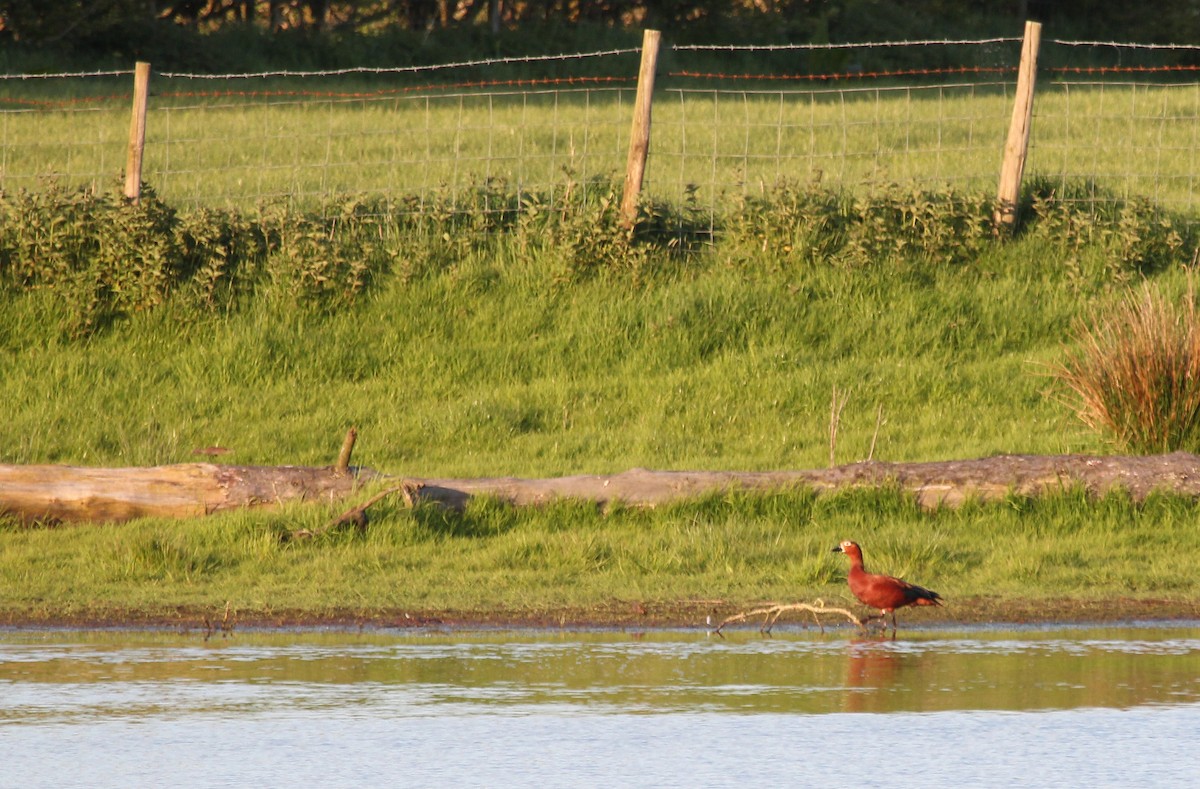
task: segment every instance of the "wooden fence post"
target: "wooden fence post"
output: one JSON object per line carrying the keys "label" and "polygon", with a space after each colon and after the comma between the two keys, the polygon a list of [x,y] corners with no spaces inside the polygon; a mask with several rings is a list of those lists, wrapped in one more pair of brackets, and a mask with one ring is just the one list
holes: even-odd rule
{"label": "wooden fence post", "polygon": [[132,114],[129,137],[129,143],[125,175],[124,196],[134,204],[140,202],[140,189],[142,181],[142,163],[145,144],[145,137],[150,69],[150,64],[146,62],[136,62]]}
{"label": "wooden fence post", "polygon": [[638,204],[649,150],[652,99],[661,32],[647,29],[644,34],[631,134],[621,209],[621,224],[627,229],[632,227],[636,221]]}
{"label": "wooden fence post", "polygon": [[1035,22],[1026,22],[1014,104],[1007,140],[1005,146],[994,219],[998,231],[1010,232],[1014,229],[1021,184],[1027,154],[1030,135],[1037,61],[1042,24]]}

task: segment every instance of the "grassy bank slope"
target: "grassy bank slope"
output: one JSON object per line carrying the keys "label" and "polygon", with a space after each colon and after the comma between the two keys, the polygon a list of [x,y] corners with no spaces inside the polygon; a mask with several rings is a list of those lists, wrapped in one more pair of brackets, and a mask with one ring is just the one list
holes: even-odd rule
{"label": "grassy bank slope", "polygon": [[413,623],[428,615],[504,621],[701,624],[710,612],[721,617],[763,601],[825,600],[830,605],[856,606],[845,587],[845,562],[830,550],[841,538],[854,537],[866,547],[868,566],[932,586],[947,599],[947,608],[906,615],[911,622],[987,621],[1200,615],[1200,586],[1191,570],[1200,551],[1196,504],[1163,499],[1139,507],[1117,496],[1096,504],[1074,495],[927,514],[892,494],[861,493],[821,498],[800,493],[708,500],[655,511],[597,511],[572,503],[523,511],[482,501],[460,516],[425,508],[380,507],[365,533],[342,532],[303,542],[281,540],[292,528],[319,526],[329,515],[314,507],[267,514],[237,514],[186,524],[145,521],[114,527],[7,531],[0,556],[1,621],[159,620],[197,625],[203,616],[218,620],[227,602],[239,621],[371,621]]}
{"label": "grassy bank slope", "polygon": [[[1172,259],[1121,261],[1111,233],[1073,241],[1034,229],[1010,244],[979,243],[966,261],[925,251],[867,259],[796,253],[794,242],[747,219],[713,244],[681,256],[673,244],[633,246],[598,269],[581,269],[579,254],[517,234],[454,242],[453,254],[394,255],[355,298],[311,307],[270,277],[222,309],[206,313],[179,296],[117,318],[73,340],[55,319],[64,304],[54,287],[0,290],[0,402],[5,403],[0,462],[128,465],[188,462],[195,447],[226,445],[230,463],[328,464],[349,424],[361,431],[356,460],[387,472],[423,476],[547,476],[628,469],[764,469],[820,467],[829,462],[828,422],[832,390],[849,393],[836,446],[839,463],[866,458],[882,407],[875,459],[930,460],[1008,453],[1106,452],[1111,448],[1047,393],[1046,365],[1059,359],[1072,325],[1144,274],[1167,294],[1182,293],[1185,276]],[[29,530],[9,524],[0,531],[0,609],[8,617],[219,609],[364,615],[437,610],[520,612],[719,600],[727,607],[764,599],[844,598],[842,565],[828,551],[841,537],[862,541],[870,565],[930,585],[951,600],[1165,599],[1185,608],[1200,597],[1191,568],[1200,557],[1195,504],[1163,500],[1139,507],[1118,498],[1094,504],[1074,495],[930,514],[889,493],[818,498],[799,494],[714,500],[649,512],[595,512],[572,504],[520,512],[482,502],[462,516],[381,504],[368,529],[299,543],[280,539],[294,528],[320,526],[332,513],[323,507],[218,517],[201,523],[141,522],[115,527]]]}
{"label": "grassy bank slope", "polygon": [[[874,457],[889,460],[929,460],[1014,452],[1051,453],[1104,450],[1102,439],[1083,430],[1047,392],[1044,364],[1058,360],[1072,322],[1119,289],[1110,281],[1088,281],[1053,244],[1034,238],[985,251],[966,265],[919,259],[856,267],[758,256],[719,244],[683,261],[668,258],[582,276],[565,269],[553,250],[524,249],[504,239],[466,250],[437,270],[409,277],[398,262],[354,302],[311,310],[290,300],[285,286],[271,284],[218,317],[172,304],[138,310],[84,339],[63,338],[55,325],[67,309],[54,288],[5,295],[0,337],[5,373],[0,390],[8,414],[0,448],[3,461],[139,465],[188,460],[192,449],[218,444],[235,450],[228,460],[241,463],[325,463],[348,425],[360,427],[359,461],[387,471],[425,475],[545,475],[622,470],[629,467],[766,469],[824,466],[829,460],[828,422],[832,388],[849,395],[838,441],[839,462],[866,458],[880,406],[884,413]],[[1182,277],[1164,273],[1165,286],[1178,291]]]}

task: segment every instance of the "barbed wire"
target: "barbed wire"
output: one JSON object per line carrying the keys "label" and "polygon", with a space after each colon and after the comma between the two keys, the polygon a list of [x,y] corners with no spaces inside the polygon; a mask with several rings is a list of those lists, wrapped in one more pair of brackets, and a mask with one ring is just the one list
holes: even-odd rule
{"label": "barbed wire", "polygon": [[[770,51],[900,47],[913,46],[959,46],[1022,42],[1021,37],[998,37],[982,39],[956,39],[829,43],[750,44],[740,45],[714,45],[710,44],[672,45],[673,51]],[[1111,47],[1156,50],[1200,50],[1200,45],[1186,44],[1165,44],[1048,39],[1044,43],[1076,47]]]}
{"label": "barbed wire", "polygon": [[[441,64],[394,67],[357,67],[311,71],[283,70],[221,74],[182,72],[156,72],[156,76],[171,79],[217,80],[281,77],[308,77],[341,76],[356,74],[384,74],[411,73],[493,65],[575,60],[641,53],[639,48],[620,48],[584,53],[561,53],[556,55],[522,56],[470,60]],[[1021,42],[1020,37],[997,37],[980,39],[952,39],[827,43],[751,44],[678,44],[670,46],[673,51],[753,52],[758,51],[825,50],[860,48],[889,48],[913,46],[962,46]],[[1200,44],[1167,44],[1082,40],[1048,39],[1045,43],[1071,47],[1107,47],[1131,49],[1200,51]],[[129,76],[135,72],[131,69],[44,73],[0,74],[0,80],[15,81]]]}
{"label": "barbed wire", "polygon": [[[521,79],[464,81],[415,85],[369,91],[270,90],[159,91],[154,94],[159,98],[270,98],[367,99],[445,91],[543,87],[629,84],[637,80],[632,76],[575,76]],[[933,76],[994,75],[1012,74],[1018,70],[1015,66],[953,66],[949,67],[815,73],[811,74],[702,72],[685,70],[667,72],[666,76],[680,79],[742,81],[790,81],[827,82]],[[1067,66],[1049,67],[1045,71],[1065,75],[1107,75],[1200,72],[1200,65],[1176,64],[1156,66]],[[129,100],[131,93],[124,92],[98,96],[57,99],[36,99],[6,96],[0,98],[0,105],[55,108]],[[127,76],[133,72],[96,72],[108,76]],[[208,79],[234,78],[238,75],[208,75]]]}
{"label": "barbed wire", "polygon": [[[554,55],[518,56],[470,60],[441,64],[389,67],[356,67],[320,70],[282,70],[218,74],[164,71],[155,73],[157,77],[170,79],[211,80],[256,79],[276,77],[324,77],[363,74],[377,75],[414,73],[462,68],[601,58],[640,53],[640,48],[620,48],[583,53],[562,53]],[[826,43],[750,44],[675,44],[670,49],[679,52],[743,52],[798,51],[929,46],[967,46],[1021,42],[1020,37],[996,37],[980,39],[952,39]],[[1048,39],[1046,43],[1069,47],[1103,47],[1154,50],[1200,51],[1200,45],[1139,43],[1106,41]],[[133,69],[45,73],[0,74],[0,80],[12,81],[112,77],[122,77],[134,74]]]}
{"label": "barbed wire", "polygon": [[754,51],[817,50],[824,49],[871,48],[916,46],[961,45],[974,45],[1021,42],[1022,38],[1002,37],[1000,38],[961,40],[928,40],[880,42],[840,43],[801,43],[779,44],[717,45],[672,45],[673,51],[726,51],[731,52]]}
{"label": "barbed wire", "polygon": [[1160,49],[1169,50],[1200,50],[1200,45],[1180,44],[1148,44],[1121,42],[1081,41],[1051,39],[1044,43],[1049,43],[1064,46],[1093,47],[1108,47],[1156,50]]}
{"label": "barbed wire", "polygon": [[0,74],[0,80],[21,80],[70,79],[77,78],[100,77],[128,76],[134,74],[134,69],[124,70],[57,73],[43,74],[32,73],[14,74]]}
{"label": "barbed wire", "polygon": [[494,65],[524,64],[539,62],[577,60],[616,56],[640,52],[640,48],[626,48],[584,53],[532,56],[519,56],[472,60],[443,64],[394,67],[358,67],[312,71],[298,71],[284,70],[220,75],[182,72],[159,72],[157,76],[170,79],[214,80],[219,79],[248,79],[278,77],[316,77],[343,76],[355,74],[400,74]]}
{"label": "barbed wire", "polygon": [[[400,200],[470,197],[478,183],[498,179],[525,191],[554,191],[566,171],[573,183],[609,183],[627,159],[629,102],[636,77],[608,61],[545,71],[606,71],[618,76],[517,77],[540,70],[512,68],[513,79],[473,79],[489,72],[451,72],[455,68],[634,56],[640,48],[576,54],[472,60],[442,65],[222,74],[156,73],[145,179],[178,205],[248,205],[276,199],[307,206],[343,194],[377,194]],[[990,58],[991,64],[887,69],[827,65],[828,73],[756,73],[770,57],[748,58],[723,53],[895,47],[1005,45],[1019,38],[812,44],[672,46],[676,52],[716,52],[694,70],[662,70],[673,82],[660,83],[655,106],[655,146],[647,172],[647,196],[686,199],[715,217],[728,197],[793,179],[853,188],[895,182],[974,188],[994,185],[995,160],[1009,122],[1008,92],[1016,57]],[[1039,128],[1030,152],[1031,171],[1056,178],[1085,177],[1118,190],[1149,194],[1161,203],[1200,212],[1200,184],[1187,165],[1200,149],[1194,135],[1200,109],[1200,65],[1044,66],[1053,75],[1038,102]],[[47,174],[72,182],[101,183],[124,165],[128,116],[120,83],[81,91],[115,95],[63,97],[41,85],[14,85],[20,79],[128,77],[132,70],[51,75],[4,75],[0,103],[3,158],[0,185],[34,189]],[[1053,41],[1068,46],[1200,50],[1200,46]],[[369,74],[418,74],[398,81],[304,79]],[[1143,87],[1174,80],[1191,92],[1166,98]],[[1133,88],[1119,93],[1120,106],[1114,110],[1107,86]],[[238,81],[293,76],[294,83]],[[341,112],[342,104],[361,106],[372,112]],[[971,61],[968,57],[934,57],[928,61]],[[1146,55],[1129,60],[1179,59]],[[1103,91],[1074,91],[1095,84]]]}

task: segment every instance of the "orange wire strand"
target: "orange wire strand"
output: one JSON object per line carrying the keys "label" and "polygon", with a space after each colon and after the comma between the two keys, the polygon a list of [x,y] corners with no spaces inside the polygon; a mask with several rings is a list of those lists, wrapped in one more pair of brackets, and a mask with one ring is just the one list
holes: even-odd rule
{"label": "orange wire strand", "polygon": [[[332,99],[367,99],[451,90],[526,87],[619,84],[632,84],[636,77],[575,77],[469,81],[411,86],[373,91],[251,90],[184,91],[154,92],[155,96],[173,98],[221,98],[225,97],[256,98],[300,97]],[[1016,73],[1017,67],[962,66],[958,67],[928,68],[810,74],[757,74],[681,71],[668,72],[670,77],[686,79],[740,81],[844,81],[906,77]],[[1200,73],[1200,65],[1181,64],[1157,66],[1113,66],[1053,67],[1046,70],[1056,74],[1106,75],[1162,73]],[[53,100],[0,96],[0,105],[40,108],[63,108],[80,105],[130,101],[130,93]]]}
{"label": "orange wire strand", "polygon": [[[273,90],[159,91],[153,93],[155,97],[176,98],[221,98],[225,97],[258,98],[297,97],[336,99],[366,99],[435,91],[508,87],[527,87],[611,84],[631,84],[636,82],[636,77],[565,77],[557,78],[517,79],[434,84],[368,91],[349,92],[298,90]],[[129,101],[131,93],[98,97],[86,97],[57,100],[46,100],[0,97],[0,102],[25,106],[46,107],[65,107],[78,104],[99,103],[109,101]]]}

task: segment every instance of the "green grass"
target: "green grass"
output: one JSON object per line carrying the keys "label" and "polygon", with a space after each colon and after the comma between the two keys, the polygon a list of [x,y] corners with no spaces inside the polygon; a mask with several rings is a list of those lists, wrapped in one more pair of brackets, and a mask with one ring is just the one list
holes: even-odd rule
{"label": "green grass", "polygon": [[76,616],[130,612],[168,617],[178,610],[219,612],[227,602],[242,615],[295,614],[367,616],[437,611],[529,613],[685,603],[727,612],[759,602],[824,599],[830,605],[852,604],[844,585],[845,566],[830,550],[841,538],[852,537],[864,544],[869,568],[895,573],[938,589],[961,618],[981,604],[1002,611],[1005,599],[1025,604],[1070,599],[1082,602],[1121,599],[1195,600],[1200,591],[1191,568],[1200,546],[1194,524],[1199,514],[1196,503],[1156,498],[1140,506],[1116,495],[1095,503],[1073,494],[928,513],[892,493],[859,493],[820,497],[796,493],[749,497],[718,497],[651,511],[618,509],[601,514],[591,506],[566,503],[531,510],[478,501],[460,516],[421,506],[413,512],[385,502],[365,532],[336,532],[304,543],[280,541],[281,534],[301,526],[318,526],[330,513],[322,507],[294,508],[268,514],[231,514],[186,524],[153,521],[69,530],[6,530],[0,536],[1,615]]}
{"label": "green grass", "polygon": [[[832,389],[849,394],[836,444],[839,463],[866,459],[883,409],[873,458],[892,461],[955,459],[1006,453],[1105,453],[1116,446],[1078,421],[1049,374],[1074,338],[1072,328],[1144,278],[1173,302],[1183,291],[1195,243],[1154,206],[1099,204],[1097,214],[1077,213],[1056,199],[1097,195],[1090,183],[1050,196],[1053,177],[1031,190],[1021,234],[1002,244],[982,230],[987,201],[973,194],[888,191],[875,196],[785,189],[721,201],[715,237],[686,204],[655,203],[629,244],[600,198],[568,197],[561,175],[550,194],[489,185],[438,191],[404,220],[374,222],[327,210],[330,222],[294,213],[190,213],[177,222],[172,208],[147,199],[145,214],[67,195],[70,211],[17,211],[0,231],[0,462],[122,466],[194,461],[193,449],[221,444],[234,450],[221,460],[241,464],[329,464],[348,426],[360,429],[355,461],[392,474],[416,476],[552,476],[649,468],[754,470],[823,467],[829,459],[828,423]],[[280,538],[298,527],[317,528],[335,513],[324,506],[222,516],[200,522],[43,529],[0,526],[0,610],[44,614],[234,606],[243,611],[534,610],[627,601],[840,599],[842,569],[828,551],[841,537],[861,541],[870,565],[929,585],[953,600],[1152,597],[1195,601],[1195,504],[1179,501],[1090,501],[1074,496],[926,514],[893,493],[823,497],[801,494],[709,500],[645,513],[568,505],[517,511],[481,502],[463,516],[381,504],[368,530],[295,543]],[[300,195],[326,188],[287,169],[297,152],[281,139],[265,146],[285,174],[277,188]],[[229,159],[212,156],[195,192],[207,204],[224,200]],[[23,118],[4,117],[15,158],[34,132]],[[726,170],[708,182],[746,180],[746,163],[703,156]],[[59,158],[72,133],[65,123],[43,132]],[[222,135],[243,132],[252,115],[238,110]],[[372,177],[368,161],[350,180]]]}
{"label": "green grass", "polygon": [[1085,303],[1041,242],[1031,239],[991,252],[971,267],[929,265],[851,269],[800,263],[773,270],[749,263],[727,264],[719,244],[688,263],[664,263],[658,273],[593,277],[562,286],[551,278],[554,264],[544,253],[524,261],[504,251],[471,253],[439,273],[408,280],[390,277],[335,314],[296,308],[263,296],[224,317],[203,317],[171,304],[141,312],[82,342],[62,340],[47,325],[58,306],[44,290],[6,298],[0,340],[6,371],[0,389],[10,417],[0,440],[0,458],[12,463],[69,462],[114,465],[185,461],[192,449],[220,443],[235,450],[232,460],[245,463],[327,463],[347,425],[360,428],[359,460],[385,470],[423,475],[543,475],[620,470],[626,467],[755,469],[822,466],[828,460],[828,412],[833,386],[850,394],[839,439],[839,460],[865,458],[880,405],[886,419],[875,453],[882,460],[927,460],[1015,452],[1102,451],[1104,440],[1075,426],[1069,411],[1042,394],[1050,384],[1041,367],[1057,358],[1067,331]]}
{"label": "green grass", "polygon": [[[435,265],[392,263],[351,301],[313,307],[264,281],[217,312],[198,311],[181,291],[70,340],[53,321],[62,304],[54,288],[0,290],[0,402],[6,403],[0,462],[120,465],[193,462],[192,449],[220,444],[234,450],[222,462],[328,465],[350,424],[361,431],[356,461],[393,474],[417,476],[549,476],[630,469],[773,469],[823,467],[829,460],[828,417],[832,387],[849,394],[836,447],[840,463],[866,458],[883,407],[875,459],[923,461],[1012,453],[1108,452],[1113,445],[1084,427],[1052,392],[1051,365],[1061,359],[1074,321],[1125,293],[1109,241],[1057,241],[1036,222],[1014,242],[985,244],[969,263],[900,255],[854,265],[779,251],[752,256],[740,229],[682,257],[669,246],[637,241],[627,254],[645,257],[638,266],[564,271],[565,250],[515,231],[477,239]],[[538,610],[721,599],[725,606],[816,597],[845,602],[841,567],[828,549],[842,537],[860,540],[872,566],[930,585],[952,600],[1100,600],[1119,597],[1195,600],[1196,504],[1162,499],[1138,506],[1117,496],[1096,504],[1075,495],[927,513],[891,492],[817,498],[805,493],[720,498],[645,512],[564,504],[520,511],[481,501],[463,515],[380,504],[368,529],[299,542],[282,539],[298,527],[317,528],[337,513],[325,505],[226,515],[197,522],[144,521],[115,526],[0,530],[0,607],[10,615],[151,614],[221,609],[226,601],[243,613]],[[1175,295],[1187,288],[1183,270],[1161,259],[1145,269],[1154,287]]]}
{"label": "green grass", "polygon": [[[487,180],[502,181],[518,192],[545,192],[569,182],[610,181],[624,172],[634,87],[404,91],[404,84],[313,78],[307,81],[258,79],[250,85],[156,81],[148,125],[143,177],[174,205],[252,208],[262,202],[284,202],[304,208],[363,195],[384,195],[399,203],[415,195],[424,202],[442,194],[465,195]],[[680,203],[689,197],[710,214],[718,214],[733,195],[757,195],[783,181],[821,184],[865,193],[889,183],[994,190],[1011,112],[1010,92],[1004,84],[899,86],[887,84],[799,90],[769,82],[752,87],[663,78],[655,100],[652,147],[644,186],[648,199]],[[1094,190],[1078,198],[1143,196],[1172,209],[1196,211],[1199,182],[1194,175],[1200,150],[1195,134],[1198,85],[1067,84],[1045,80],[1037,98],[1027,173],[1065,185],[1086,180]],[[49,176],[68,184],[107,184],[124,169],[129,110],[124,99],[34,108],[18,105],[0,115],[4,189],[37,188]],[[20,86],[22,98],[60,98],[51,86]],[[224,91],[258,93],[254,96],[222,95]]]}

